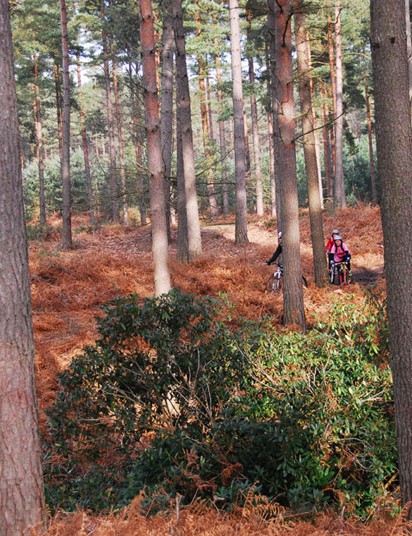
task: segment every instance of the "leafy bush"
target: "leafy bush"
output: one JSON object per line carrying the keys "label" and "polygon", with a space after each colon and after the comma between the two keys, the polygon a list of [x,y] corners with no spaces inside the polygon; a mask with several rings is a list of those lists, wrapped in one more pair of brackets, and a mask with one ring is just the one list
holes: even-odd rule
{"label": "leafy bush", "polygon": [[135,296],[116,300],[105,307],[106,316],[99,320],[100,339],[59,376],[61,388],[55,404],[49,413],[50,423],[46,469],[50,506],[71,509],[78,505],[98,510],[127,504],[143,489],[161,505],[179,492],[187,502],[201,495],[227,508],[250,488],[293,508],[311,508],[339,503],[364,514],[379,495],[388,492],[396,474],[396,455],[392,408],[392,386],[387,353],[384,306],[376,296],[366,300],[363,311],[349,302],[338,308],[328,324],[321,324],[306,334],[274,330],[271,322],[247,323],[234,334],[217,320],[219,313],[218,303],[209,298],[196,298],[174,291],[162,297],[141,301]]}

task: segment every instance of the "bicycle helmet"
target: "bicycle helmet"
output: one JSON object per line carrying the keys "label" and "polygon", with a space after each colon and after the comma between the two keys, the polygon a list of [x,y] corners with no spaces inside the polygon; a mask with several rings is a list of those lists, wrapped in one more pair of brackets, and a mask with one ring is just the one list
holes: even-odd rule
{"label": "bicycle helmet", "polygon": [[279,231],[278,234],[278,238],[281,239],[282,237],[282,231]]}
{"label": "bicycle helmet", "polygon": [[338,233],[335,237],[334,235],[334,240],[337,241],[335,240],[339,240],[343,241],[342,235],[341,237]]}
{"label": "bicycle helmet", "polygon": [[339,235],[339,229],[335,229],[337,228],[333,229],[331,234],[332,236],[335,235]]}

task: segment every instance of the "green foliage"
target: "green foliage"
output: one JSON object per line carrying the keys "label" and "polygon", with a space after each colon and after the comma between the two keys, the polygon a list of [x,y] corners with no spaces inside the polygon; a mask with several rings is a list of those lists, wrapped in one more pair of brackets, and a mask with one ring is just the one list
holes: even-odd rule
{"label": "green foliage", "polygon": [[349,301],[336,307],[328,324],[320,324],[306,334],[275,331],[271,322],[246,323],[236,332],[230,331],[217,319],[220,314],[219,303],[209,298],[195,298],[175,290],[167,295],[142,301],[135,296],[117,299],[105,307],[106,316],[99,319],[99,338],[94,347],[89,347],[60,376],[60,389],[56,402],[49,412],[50,426],[45,469],[50,506],[72,509],[77,505],[98,510],[126,505],[144,488],[148,497],[155,497],[158,508],[179,492],[185,502],[201,495],[227,508],[250,488],[298,510],[340,503],[362,514],[371,508],[380,494],[390,492],[389,484],[396,473],[396,455],[392,408],[392,385],[388,362],[384,305],[377,296],[368,296],[362,309]]}

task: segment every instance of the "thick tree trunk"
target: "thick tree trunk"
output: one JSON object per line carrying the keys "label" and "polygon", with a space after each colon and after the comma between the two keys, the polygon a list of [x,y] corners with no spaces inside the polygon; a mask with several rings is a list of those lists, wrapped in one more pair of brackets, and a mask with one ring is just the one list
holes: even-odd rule
{"label": "thick tree trunk", "polygon": [[165,0],[163,7],[163,23],[161,63],[161,131],[162,153],[164,172],[166,215],[169,242],[171,239],[171,224],[172,220],[171,193],[172,157],[173,135],[173,94],[174,72],[174,53],[175,47],[172,12],[172,4],[171,0]]}
{"label": "thick tree trunk", "polygon": [[0,406],[0,532],[2,536],[21,536],[33,530],[45,528],[45,508],[38,422],[34,364],[34,347],[32,323],[28,256],[23,203],[23,192],[19,150],[18,118],[8,0],[0,0],[0,33],[2,40],[0,51],[0,192]]}
{"label": "thick tree trunk", "polygon": [[283,301],[284,305],[283,320],[285,325],[297,325],[301,330],[305,330],[305,316],[303,296],[302,273],[302,267],[300,253],[300,239],[298,201],[296,171],[295,134],[294,115],[291,18],[293,11],[293,0],[276,0],[272,5],[276,22],[275,33],[275,86],[274,90],[276,101],[274,130],[276,143],[276,159],[278,172],[280,176],[280,200],[282,207],[282,223],[284,267],[284,286]]}
{"label": "thick tree trunk", "polygon": [[150,210],[152,234],[152,247],[154,271],[155,294],[158,296],[169,292],[171,288],[171,282],[168,264],[168,242],[166,222],[162,156],[160,130],[159,104],[156,78],[157,74],[155,56],[155,44],[151,0],[139,0],[141,20],[140,29],[142,53],[143,82],[145,110],[145,122],[147,138],[148,158],[148,165],[150,177]]}
{"label": "thick tree trunk", "polygon": [[342,51],[341,18],[341,9],[339,0],[336,0],[335,15],[335,35],[336,57],[336,103],[335,126],[335,149],[336,153],[335,170],[335,200],[337,206],[342,208],[347,206],[346,200],[343,167],[343,74]]}
{"label": "thick tree trunk", "polygon": [[43,132],[43,126],[41,106],[38,66],[38,55],[34,54],[34,76],[35,84],[34,82],[35,94],[34,105],[35,127],[37,142],[36,155],[38,164],[39,184],[39,196],[40,218],[40,225],[46,225],[46,213],[45,190],[44,167],[44,155]]}
{"label": "thick tree trunk", "polygon": [[235,242],[238,245],[248,243],[247,228],[247,209],[245,157],[246,151],[244,125],[243,98],[242,78],[240,44],[240,32],[238,0],[229,0],[230,18],[232,69],[234,128],[235,175],[236,181],[236,209]]}
{"label": "thick tree trunk", "polygon": [[412,500],[412,302],[412,267],[409,247],[400,247],[411,234],[412,208],[412,131],[409,116],[409,82],[404,7],[404,0],[374,0],[371,4],[371,17],[372,31],[371,38],[374,86],[378,167],[382,190],[381,204],[384,239],[384,254],[387,289],[387,308],[389,328],[389,339],[394,387],[395,413],[399,458],[398,462],[402,502],[406,504]]}
{"label": "thick tree trunk", "polygon": [[199,256],[202,252],[201,236],[196,184],[196,178],[193,139],[191,116],[191,105],[186,61],[185,38],[183,23],[182,3],[181,0],[172,0],[176,49],[177,107],[181,123],[181,127],[184,175],[185,179],[185,186],[188,238],[188,258],[192,260]]}
{"label": "thick tree trunk", "polygon": [[309,43],[306,28],[305,15],[300,11],[296,0],[295,31],[299,84],[302,118],[303,142],[305,165],[308,185],[309,210],[315,281],[316,286],[323,287],[326,283],[326,271],[321,197],[320,193],[316,149],[314,123],[314,116],[312,104],[312,98],[310,68],[310,54]]}
{"label": "thick tree trunk", "polygon": [[62,196],[63,200],[62,219],[62,249],[70,249],[72,244],[71,212],[72,208],[70,166],[70,87],[69,64],[69,48],[67,24],[67,9],[65,0],[60,0],[62,59],[63,102],[62,125],[62,160],[61,164],[62,176]]}
{"label": "thick tree trunk", "polygon": [[86,120],[83,104],[82,84],[80,58],[78,56],[77,67],[77,78],[79,93],[79,104],[80,126],[82,141],[82,145],[85,168],[86,188],[88,206],[90,226],[94,226],[96,222],[94,204],[92,182],[89,153],[89,146],[87,137]]}

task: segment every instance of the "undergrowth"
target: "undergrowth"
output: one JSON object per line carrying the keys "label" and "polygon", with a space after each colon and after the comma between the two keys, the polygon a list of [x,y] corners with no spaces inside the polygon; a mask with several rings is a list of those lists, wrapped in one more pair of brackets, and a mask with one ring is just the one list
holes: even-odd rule
{"label": "undergrowth", "polygon": [[335,505],[366,518],[377,502],[392,496],[396,485],[396,455],[392,408],[392,389],[387,350],[384,304],[378,296],[368,295],[362,310],[348,302],[337,306],[330,321],[318,325],[305,334],[275,330],[269,319],[258,322],[244,322],[240,330],[229,329],[223,321],[219,302],[208,297],[198,298],[175,290],[161,297],[141,300],[136,295],[115,300],[104,307],[105,316],[99,319],[99,338],[59,376],[60,389],[55,404],[48,412],[49,428],[45,441],[45,471],[47,498],[51,509],[74,510],[80,506],[98,512],[126,506],[144,489],[141,507],[154,513],[165,508],[178,496],[184,505],[200,498],[229,511],[252,493],[296,511],[314,511]]}

